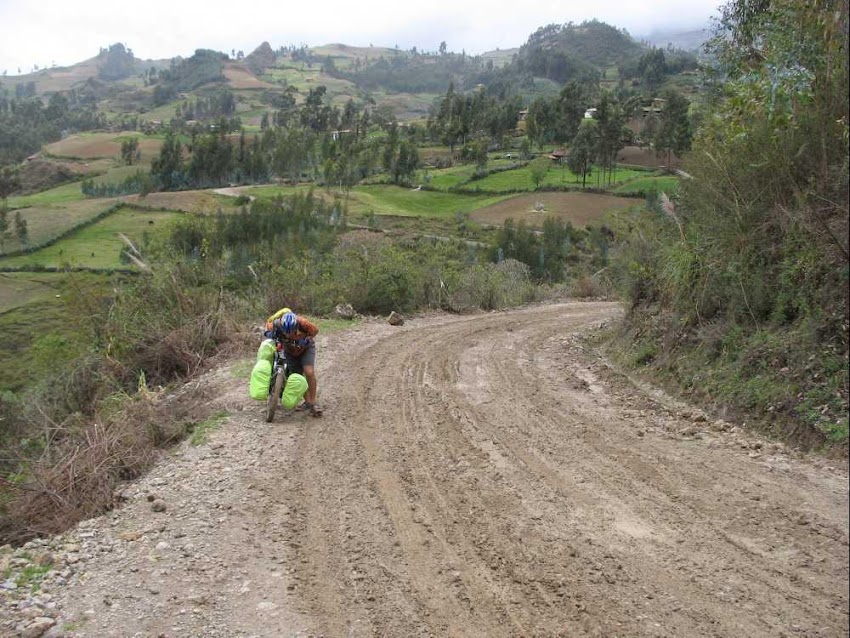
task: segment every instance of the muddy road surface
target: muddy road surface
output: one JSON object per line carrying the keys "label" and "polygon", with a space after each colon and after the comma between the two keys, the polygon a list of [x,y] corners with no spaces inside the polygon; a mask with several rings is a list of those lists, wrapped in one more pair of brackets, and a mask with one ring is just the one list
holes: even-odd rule
{"label": "muddy road surface", "polygon": [[[183,445],[127,491],[128,504],[71,532],[62,543],[77,542],[80,559],[67,583],[55,591],[57,636],[370,636],[407,637],[620,636],[819,637],[848,635],[848,483],[845,463],[806,456],[746,432],[742,424],[701,413],[615,371],[580,337],[622,312],[616,304],[587,302],[543,305],[510,312],[416,318],[399,327],[369,321],[349,331],[320,336],[318,362],[323,419],[285,411],[266,425],[260,405],[248,399],[244,364],[208,375],[209,399],[231,416],[202,446]],[[151,512],[148,496],[167,503],[165,512]]]}

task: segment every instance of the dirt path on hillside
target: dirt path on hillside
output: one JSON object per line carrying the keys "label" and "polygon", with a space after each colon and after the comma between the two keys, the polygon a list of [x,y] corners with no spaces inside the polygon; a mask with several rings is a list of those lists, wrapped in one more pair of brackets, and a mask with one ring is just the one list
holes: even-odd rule
{"label": "dirt path on hillside", "polygon": [[[47,545],[63,561],[73,555],[66,579],[48,587],[53,636],[488,636],[685,636],[848,636],[848,481],[844,465],[805,457],[678,404],[613,372],[578,336],[619,314],[617,305],[604,303],[564,303],[502,313],[414,318],[401,327],[370,321],[348,332],[320,336],[318,360],[324,419],[287,412],[265,425],[260,406],[246,398],[245,365],[221,369],[204,379],[211,401],[232,415],[204,446],[182,445],[148,476],[126,489],[127,505]],[[149,497],[163,500],[168,509],[152,513]]]}

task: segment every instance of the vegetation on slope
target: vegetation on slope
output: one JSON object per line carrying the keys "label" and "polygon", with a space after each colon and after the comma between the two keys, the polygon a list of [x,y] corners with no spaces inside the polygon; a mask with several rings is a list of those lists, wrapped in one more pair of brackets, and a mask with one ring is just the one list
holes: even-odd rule
{"label": "vegetation on slope", "polygon": [[717,86],[704,107],[703,123],[685,168],[693,178],[682,182],[680,201],[658,200],[655,213],[626,223],[633,229],[615,261],[623,293],[632,307],[624,332],[636,362],[667,372],[694,395],[720,406],[742,407],[762,415],[777,432],[791,432],[798,442],[816,446],[835,446],[846,455],[848,396],[848,39],[846,2],[788,0],[772,3],[735,0],[726,5],[714,44]]}

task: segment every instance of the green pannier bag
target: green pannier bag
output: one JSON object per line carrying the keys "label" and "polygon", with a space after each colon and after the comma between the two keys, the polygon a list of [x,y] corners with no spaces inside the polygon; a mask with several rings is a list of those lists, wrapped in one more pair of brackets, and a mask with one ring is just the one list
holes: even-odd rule
{"label": "green pannier bag", "polygon": [[288,376],[281,400],[282,405],[286,409],[292,409],[296,407],[308,389],[308,383],[306,379],[302,374],[294,373]]}
{"label": "green pannier bag", "polygon": [[275,341],[272,339],[265,339],[260,345],[257,354],[257,360],[266,360],[271,363],[274,359],[275,349]]}
{"label": "green pannier bag", "polygon": [[249,385],[249,393],[252,399],[265,401],[268,398],[270,381],[272,369],[272,362],[264,359],[259,359],[255,364],[251,373]]}

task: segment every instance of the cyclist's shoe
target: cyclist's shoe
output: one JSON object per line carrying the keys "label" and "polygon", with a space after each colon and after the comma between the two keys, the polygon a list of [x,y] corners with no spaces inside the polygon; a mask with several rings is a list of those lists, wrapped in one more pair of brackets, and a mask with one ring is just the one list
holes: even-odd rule
{"label": "cyclist's shoe", "polygon": [[304,401],[294,409],[298,411],[309,413],[313,413],[315,408],[314,404]]}
{"label": "cyclist's shoe", "polygon": [[317,404],[313,404],[310,409],[309,413],[314,417],[318,417],[322,416],[323,412],[322,408]]}

